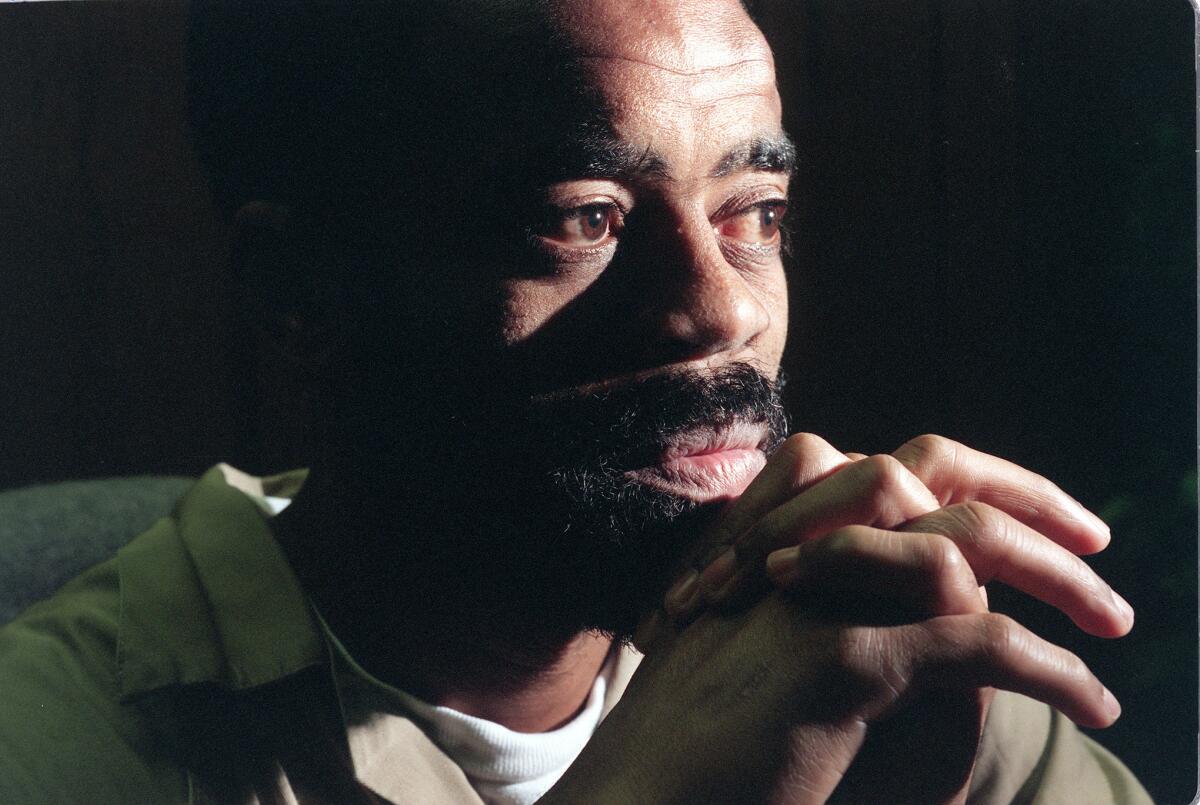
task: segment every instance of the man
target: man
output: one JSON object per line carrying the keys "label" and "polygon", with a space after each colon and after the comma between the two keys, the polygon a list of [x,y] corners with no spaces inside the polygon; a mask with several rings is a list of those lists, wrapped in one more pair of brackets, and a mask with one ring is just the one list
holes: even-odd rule
{"label": "man", "polygon": [[[166,520],[0,632],[0,798],[5,801],[600,802],[737,801],[979,801],[1146,801],[1122,765],[1073,729],[1112,723],[1120,706],[1078,659],[987,609],[981,585],[996,578],[1060,608],[1088,633],[1119,637],[1133,624],[1130,607],[1075,556],[1104,548],[1108,529],[1045,479],[937,437],[916,438],[889,456],[846,455],[812,434],[787,436],[777,389],[787,319],[782,227],[796,150],[782,131],[770,50],[740,5],[726,0],[446,4],[435,12],[369,4],[304,8],[200,6],[193,17],[193,113],[201,152],[244,229],[238,257],[268,308],[293,323],[293,353],[321,380],[318,451],[309,472],[258,480],[226,467],[209,472]],[[645,661],[620,647],[637,630]]]}

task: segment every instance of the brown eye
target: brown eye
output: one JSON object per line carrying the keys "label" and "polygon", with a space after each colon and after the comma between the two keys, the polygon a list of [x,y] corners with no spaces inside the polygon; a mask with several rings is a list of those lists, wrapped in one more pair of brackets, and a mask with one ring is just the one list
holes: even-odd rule
{"label": "brown eye", "polygon": [[782,210],[776,206],[770,205],[759,208],[759,221],[760,231],[769,238],[773,237],[778,231],[782,214]]}
{"label": "brown eye", "polygon": [[595,241],[604,237],[608,232],[608,211],[601,206],[588,206],[579,211],[579,229],[583,238],[589,241]]}
{"label": "brown eye", "polygon": [[546,237],[565,246],[583,247],[601,243],[608,236],[614,234],[617,227],[619,213],[614,204],[599,204],[586,205],[563,211],[557,214],[545,233]]}
{"label": "brown eye", "polygon": [[788,209],[785,201],[770,201],[754,205],[737,213],[719,224],[718,229],[721,235],[748,243],[764,245],[770,245],[778,241],[781,221]]}

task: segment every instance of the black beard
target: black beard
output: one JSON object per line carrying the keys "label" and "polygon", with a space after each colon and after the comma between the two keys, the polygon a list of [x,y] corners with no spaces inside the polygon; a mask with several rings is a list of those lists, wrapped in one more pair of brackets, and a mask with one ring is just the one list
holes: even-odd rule
{"label": "black beard", "polygon": [[[695,542],[716,512],[716,505],[701,505],[633,480],[626,472],[655,463],[669,441],[698,426],[721,428],[738,423],[766,424],[768,435],[761,446],[768,454],[785,438],[788,429],[779,387],[750,364],[734,363],[713,372],[681,371],[651,377],[592,394],[573,390],[534,397],[477,399],[470,389],[501,387],[482,378],[411,399],[420,378],[373,378],[350,407],[360,418],[342,443],[343,477],[360,479],[363,511],[378,511],[380,519],[366,544],[344,546],[356,557],[355,585],[369,588],[367,598],[395,595],[397,580],[386,568],[403,568],[406,595],[432,611],[435,622],[468,624],[478,635],[503,634],[530,645],[551,645],[585,629],[628,638],[641,615],[656,605],[689,546]],[[407,388],[409,405],[421,408],[401,416],[363,403],[406,398],[382,392]],[[363,477],[362,467],[375,468],[376,484]],[[406,423],[391,434],[380,423]]]}
{"label": "black beard", "polygon": [[778,382],[772,382],[749,364],[736,363],[708,373],[687,371],[655,376],[598,393],[567,392],[539,397],[525,404],[524,415],[507,424],[490,415],[463,417],[464,431],[481,435],[467,444],[487,444],[494,459],[492,482],[478,486],[471,506],[461,508],[458,549],[466,549],[485,578],[472,574],[471,584],[480,596],[488,592],[488,611],[522,616],[564,634],[593,629],[619,637],[630,636],[640,616],[656,604],[681,558],[716,513],[716,505],[701,505],[631,479],[627,472],[655,463],[671,440],[699,425],[719,429],[739,423],[766,424],[768,434],[762,446],[770,454],[788,433]]}

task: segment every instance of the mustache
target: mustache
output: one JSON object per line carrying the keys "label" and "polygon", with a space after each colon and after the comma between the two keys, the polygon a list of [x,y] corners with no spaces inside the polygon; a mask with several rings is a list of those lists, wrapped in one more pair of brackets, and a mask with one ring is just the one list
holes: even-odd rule
{"label": "mustache", "polygon": [[700,426],[719,430],[738,424],[766,425],[767,435],[759,447],[770,454],[787,435],[788,422],[781,395],[784,379],[770,379],[751,363],[735,362],[710,371],[684,370],[650,376],[597,391],[568,390],[535,397],[528,409],[528,431],[538,434],[536,450],[558,465],[598,465],[617,471],[645,466],[656,461],[673,440]]}

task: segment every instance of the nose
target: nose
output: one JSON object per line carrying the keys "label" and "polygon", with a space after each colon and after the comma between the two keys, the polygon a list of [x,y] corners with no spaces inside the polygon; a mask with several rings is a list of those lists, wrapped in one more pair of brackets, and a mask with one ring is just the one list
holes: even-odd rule
{"label": "nose", "polygon": [[727,261],[718,244],[717,235],[705,220],[703,224],[679,226],[669,242],[661,244],[660,255],[677,255],[675,259],[666,260],[648,302],[649,323],[653,333],[651,343],[660,361],[683,362],[698,360],[725,353],[737,353],[749,346],[769,327],[770,314],[744,275]]}

